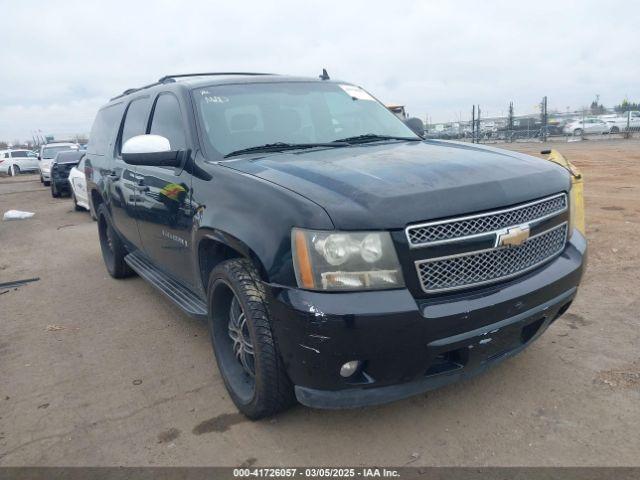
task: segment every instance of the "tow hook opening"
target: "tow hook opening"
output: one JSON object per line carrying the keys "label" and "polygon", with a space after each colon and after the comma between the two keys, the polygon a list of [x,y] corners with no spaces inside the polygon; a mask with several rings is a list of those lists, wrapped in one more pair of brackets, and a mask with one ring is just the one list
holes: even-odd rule
{"label": "tow hook opening", "polygon": [[464,368],[468,360],[468,348],[462,348],[438,354],[433,361],[427,370],[425,376],[430,376],[453,372]]}
{"label": "tow hook opening", "polygon": [[571,300],[565,304],[559,309],[557,313],[553,319],[553,321],[557,320],[559,318],[567,312],[570,307],[572,303],[572,300]]}
{"label": "tow hook opening", "polygon": [[522,328],[521,337],[521,342],[524,344],[530,341],[534,337],[541,327],[547,318],[544,316],[539,319],[527,325]]}

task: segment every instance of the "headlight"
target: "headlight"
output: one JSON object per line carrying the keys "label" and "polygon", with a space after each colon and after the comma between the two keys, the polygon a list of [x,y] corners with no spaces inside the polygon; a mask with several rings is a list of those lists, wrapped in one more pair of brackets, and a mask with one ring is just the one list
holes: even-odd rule
{"label": "headlight", "polygon": [[403,276],[389,232],[349,232],[319,231],[294,228],[292,232],[292,250],[295,271],[298,287],[316,290],[371,290],[399,288],[404,286]]}

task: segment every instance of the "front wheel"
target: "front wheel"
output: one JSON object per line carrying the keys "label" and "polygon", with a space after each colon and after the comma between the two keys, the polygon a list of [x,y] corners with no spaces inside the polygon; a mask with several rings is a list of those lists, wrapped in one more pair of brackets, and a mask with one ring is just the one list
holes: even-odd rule
{"label": "front wheel", "polygon": [[52,182],[51,185],[51,193],[52,197],[57,198],[59,198],[61,195],[57,187],[55,182]]}
{"label": "front wheel", "polygon": [[208,288],[209,326],[211,339],[219,370],[232,400],[241,413],[251,419],[258,419],[273,415],[288,408],[295,403],[293,388],[284,368],[271,328],[271,322],[266,302],[266,293],[257,271],[247,259],[232,259],[219,264],[210,275]]}
{"label": "front wheel", "polygon": [[19,175],[21,171],[19,166],[14,164],[14,165],[11,166],[11,176],[15,176]]}
{"label": "front wheel", "polygon": [[583,134],[583,129],[578,128],[573,131],[574,136],[582,136]]}

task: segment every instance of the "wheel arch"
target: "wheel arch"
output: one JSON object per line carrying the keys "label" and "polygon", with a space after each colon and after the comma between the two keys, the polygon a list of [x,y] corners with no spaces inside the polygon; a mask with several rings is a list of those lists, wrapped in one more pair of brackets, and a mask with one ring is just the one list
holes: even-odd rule
{"label": "wheel arch", "polygon": [[234,258],[243,258],[249,260],[255,267],[263,280],[267,280],[267,272],[263,263],[255,252],[247,245],[239,239],[225,232],[219,230],[207,228],[201,228],[196,235],[196,262],[200,285],[203,292],[206,292],[211,271],[222,262]]}

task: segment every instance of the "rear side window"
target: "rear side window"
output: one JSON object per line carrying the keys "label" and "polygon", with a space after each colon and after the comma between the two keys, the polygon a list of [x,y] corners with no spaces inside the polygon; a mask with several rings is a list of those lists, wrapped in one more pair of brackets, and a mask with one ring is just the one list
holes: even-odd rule
{"label": "rear side window", "polygon": [[11,153],[11,156],[14,158],[25,158],[28,156],[26,151],[15,151]]}
{"label": "rear side window", "polygon": [[172,150],[182,150],[186,149],[186,137],[183,123],[178,101],[172,94],[162,94],[157,97],[153,115],[150,132],[152,134],[160,135],[168,139]]}
{"label": "rear side window", "polygon": [[129,106],[126,112],[120,140],[118,147],[118,151],[120,154],[122,145],[129,139],[135,136],[145,134],[148,120],[148,107],[149,103],[148,98],[141,98],[132,101]]}
{"label": "rear side window", "polygon": [[98,155],[104,155],[112,141],[121,119],[123,107],[123,103],[119,103],[101,109],[98,113],[94,121],[91,131],[89,141],[86,152]]}

